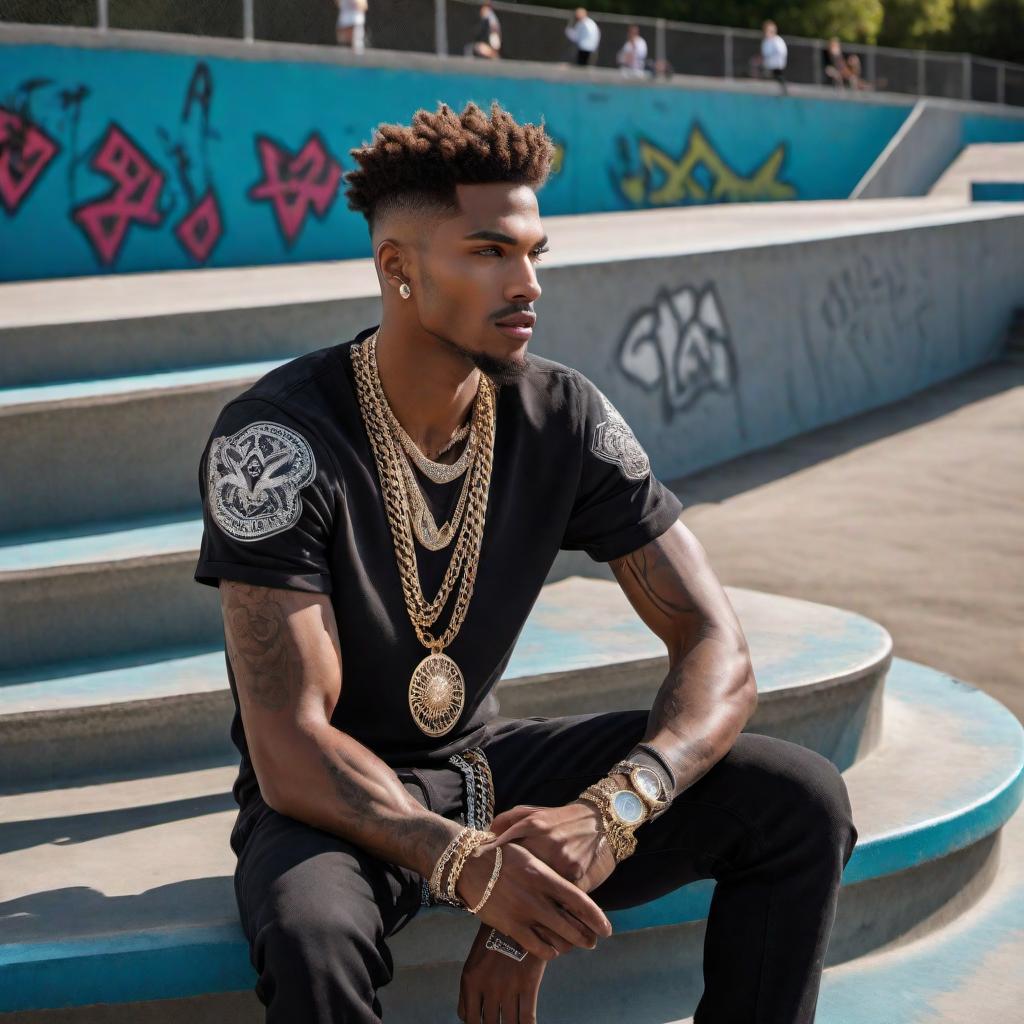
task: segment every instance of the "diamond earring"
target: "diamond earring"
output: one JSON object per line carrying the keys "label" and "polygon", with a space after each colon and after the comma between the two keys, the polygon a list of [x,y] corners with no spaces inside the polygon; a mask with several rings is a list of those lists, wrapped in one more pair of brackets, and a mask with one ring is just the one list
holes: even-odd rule
{"label": "diamond earring", "polygon": [[408,299],[411,294],[411,290],[407,282],[402,282],[399,289],[399,292],[403,299]]}

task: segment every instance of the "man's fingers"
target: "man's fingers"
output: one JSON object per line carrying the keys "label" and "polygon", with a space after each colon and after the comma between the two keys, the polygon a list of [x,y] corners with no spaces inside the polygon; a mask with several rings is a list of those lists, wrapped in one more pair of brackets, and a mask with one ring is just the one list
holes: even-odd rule
{"label": "man's fingers", "polygon": [[529,814],[535,809],[533,805],[518,805],[497,815],[493,820],[490,827],[490,831],[500,835],[508,828]]}
{"label": "man's fingers", "polygon": [[[529,833],[529,826],[521,819],[509,825],[505,830],[499,833],[494,845],[503,845],[521,838]],[[493,824],[491,831],[495,831]]]}
{"label": "man's fingers", "polygon": [[568,952],[573,948],[573,944],[568,941],[542,924],[537,923],[534,927],[534,931],[546,942],[557,950],[560,954]]}
{"label": "man's fingers", "polygon": [[549,880],[547,895],[564,908],[582,924],[592,930],[597,937],[610,935],[612,931],[611,923],[593,900],[573,885],[552,871],[552,876]]}
{"label": "man's fingers", "polygon": [[500,1016],[501,1008],[501,1002],[497,997],[485,994],[483,1000],[483,1005],[482,1020],[483,1024],[501,1024]]}

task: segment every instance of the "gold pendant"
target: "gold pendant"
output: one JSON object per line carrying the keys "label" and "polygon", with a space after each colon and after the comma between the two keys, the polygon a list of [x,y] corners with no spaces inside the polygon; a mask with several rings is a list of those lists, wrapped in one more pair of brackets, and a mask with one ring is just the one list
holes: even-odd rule
{"label": "gold pendant", "polygon": [[451,730],[462,713],[465,699],[465,688],[463,676],[455,661],[443,653],[431,653],[417,665],[411,677],[409,691],[409,708],[417,725],[425,734],[436,737],[444,735]]}

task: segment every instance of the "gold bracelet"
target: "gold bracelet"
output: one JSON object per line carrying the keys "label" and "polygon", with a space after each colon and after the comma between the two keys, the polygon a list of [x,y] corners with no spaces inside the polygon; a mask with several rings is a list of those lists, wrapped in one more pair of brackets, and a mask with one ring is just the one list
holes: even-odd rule
{"label": "gold bracelet", "polygon": [[465,904],[456,893],[456,886],[465,864],[472,852],[479,846],[497,837],[494,833],[470,829],[470,837],[460,848],[453,860],[448,879],[446,890],[447,901],[453,905],[465,908]]}
{"label": "gold bracelet", "polygon": [[435,865],[429,881],[429,890],[434,899],[441,903],[444,899],[441,889],[441,885],[445,868],[455,853],[469,838],[473,830],[471,828],[465,827],[452,839],[439,858]]}
{"label": "gold bracelet", "polygon": [[502,848],[498,845],[495,849],[495,862],[491,876],[486,886],[482,897],[475,907],[468,908],[471,914],[477,914],[489,898],[496,883],[501,870],[502,860]]}
{"label": "gold bracelet", "polygon": [[630,830],[626,828],[613,816],[610,805],[610,796],[595,786],[590,786],[578,797],[597,806],[601,815],[604,833],[617,864],[636,851],[637,840]]}

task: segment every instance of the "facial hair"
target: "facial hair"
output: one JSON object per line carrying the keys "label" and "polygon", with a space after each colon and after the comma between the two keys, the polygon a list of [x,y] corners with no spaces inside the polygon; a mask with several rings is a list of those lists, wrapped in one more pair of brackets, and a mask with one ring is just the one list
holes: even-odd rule
{"label": "facial hair", "polygon": [[530,356],[526,354],[520,359],[504,359],[468,349],[441,335],[435,335],[438,339],[470,361],[496,385],[513,384],[524,376],[531,366]]}

